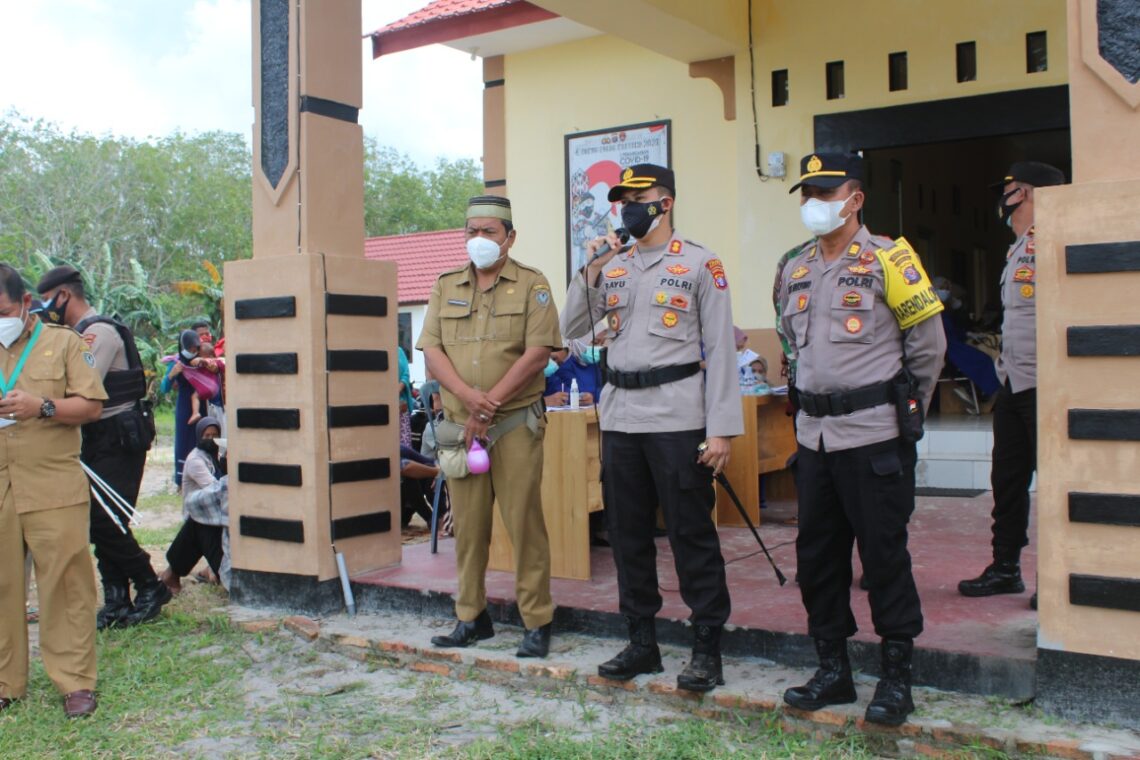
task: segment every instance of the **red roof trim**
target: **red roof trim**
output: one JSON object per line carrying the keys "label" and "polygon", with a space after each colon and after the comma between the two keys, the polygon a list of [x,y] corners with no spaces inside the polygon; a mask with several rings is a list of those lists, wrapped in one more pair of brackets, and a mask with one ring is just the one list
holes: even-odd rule
{"label": "red roof trim", "polygon": [[383,55],[498,31],[557,18],[556,14],[524,1],[475,10],[457,15],[439,17],[411,26],[395,29],[391,31],[378,30],[371,35],[374,59]]}

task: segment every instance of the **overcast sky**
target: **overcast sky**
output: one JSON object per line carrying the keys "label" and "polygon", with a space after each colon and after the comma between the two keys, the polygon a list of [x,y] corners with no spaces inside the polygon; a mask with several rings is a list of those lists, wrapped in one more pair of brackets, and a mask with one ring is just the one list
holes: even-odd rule
{"label": "overcast sky", "polygon": [[[144,138],[175,132],[230,131],[249,136],[252,122],[250,0],[3,0],[0,4],[0,28],[5,32],[0,54],[0,112],[18,111],[22,116],[50,120],[66,130]],[[480,159],[482,144],[482,60],[440,45],[372,59],[368,42],[361,40],[364,80],[364,107],[360,115],[365,134],[408,154],[420,164],[432,164],[437,157]],[[429,0],[362,0],[363,29],[371,31],[426,5]]]}

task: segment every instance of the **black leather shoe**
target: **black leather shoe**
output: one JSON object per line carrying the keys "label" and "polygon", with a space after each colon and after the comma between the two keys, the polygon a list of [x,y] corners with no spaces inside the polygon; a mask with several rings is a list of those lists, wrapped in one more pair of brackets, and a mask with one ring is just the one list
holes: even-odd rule
{"label": "black leather shoe", "polygon": [[913,640],[894,640],[884,639],[881,643],[881,660],[882,676],[877,684],[874,696],[866,709],[865,718],[867,722],[890,726],[898,726],[905,722],[909,714],[915,710],[911,692],[911,663],[913,648]]}
{"label": "black leather shoe", "polygon": [[695,639],[692,656],[689,662],[677,677],[678,688],[701,693],[711,691],[718,685],[724,685],[721,655],[719,646],[721,630],[720,626],[697,625],[695,632]]}
{"label": "black leather shoe", "polygon": [[479,640],[485,640],[494,636],[494,632],[492,622],[488,612],[485,608],[473,621],[459,621],[451,634],[444,636],[433,636],[431,642],[435,647],[456,647],[465,648]]}
{"label": "black leather shoe", "polygon": [[976,578],[961,581],[958,585],[959,594],[970,597],[979,597],[1000,594],[1014,594],[1024,592],[1025,588],[1020,572],[1019,563],[1015,561],[996,561],[985,569],[981,575]]}
{"label": "black leather shoe", "polygon": [[104,585],[104,606],[97,612],[96,623],[97,630],[101,630],[123,626],[127,624],[127,619],[135,611],[130,598],[129,585],[125,584]]}
{"label": "black leather shoe", "polygon": [[817,710],[828,705],[853,703],[857,698],[847,651],[847,639],[831,640],[816,639],[815,644],[820,666],[807,684],[786,690],[783,696],[785,702],[795,708],[807,711]]}
{"label": "black leather shoe", "polygon": [[618,681],[627,681],[639,675],[664,672],[661,657],[655,634],[655,621],[651,618],[640,618],[626,617],[629,632],[630,642],[618,655],[598,666],[598,673],[601,677]]}
{"label": "black leather shoe", "polygon": [[147,622],[155,618],[161,613],[162,607],[172,599],[172,593],[162,581],[155,577],[154,579],[145,583],[142,587],[138,588],[134,602],[134,610],[125,618],[124,625],[131,626]]}
{"label": "black leather shoe", "polygon": [[535,629],[527,629],[516,653],[517,657],[524,658],[530,657],[545,658],[549,652],[552,624],[548,623]]}
{"label": "black leather shoe", "polygon": [[1029,608],[1032,610],[1038,610],[1038,596],[1037,592],[1034,592],[1029,601]]}

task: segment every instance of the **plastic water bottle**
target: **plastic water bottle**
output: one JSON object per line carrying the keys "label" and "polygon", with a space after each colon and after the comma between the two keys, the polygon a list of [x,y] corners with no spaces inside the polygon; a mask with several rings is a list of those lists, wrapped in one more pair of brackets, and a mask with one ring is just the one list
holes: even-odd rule
{"label": "plastic water bottle", "polygon": [[570,408],[577,411],[580,407],[580,396],[578,383],[576,378],[573,378],[571,383],[569,396]]}

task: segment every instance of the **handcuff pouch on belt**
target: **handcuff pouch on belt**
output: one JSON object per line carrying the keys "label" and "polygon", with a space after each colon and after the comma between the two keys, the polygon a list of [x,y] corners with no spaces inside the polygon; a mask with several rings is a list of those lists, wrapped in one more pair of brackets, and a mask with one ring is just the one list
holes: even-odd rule
{"label": "handcuff pouch on belt", "polygon": [[[435,426],[438,464],[446,479],[461,479],[470,474],[467,463],[467,451],[465,443],[464,426],[448,419],[442,419]],[[545,428],[545,413],[542,398],[527,407],[509,412],[500,420],[488,428],[485,449],[489,452],[499,439],[524,424],[528,427],[535,438],[540,439]]]}
{"label": "handcuff pouch on belt", "polygon": [[918,380],[910,371],[904,368],[891,380],[899,428],[899,435],[901,440],[906,443],[914,443],[920,440],[924,434],[924,419],[925,413],[923,400],[919,392]]}

